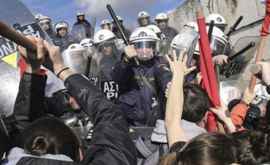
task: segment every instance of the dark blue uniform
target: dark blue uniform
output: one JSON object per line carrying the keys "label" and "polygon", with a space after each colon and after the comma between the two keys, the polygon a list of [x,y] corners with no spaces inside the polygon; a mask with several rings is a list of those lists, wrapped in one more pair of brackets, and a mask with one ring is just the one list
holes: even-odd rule
{"label": "dark blue uniform", "polygon": [[126,115],[127,119],[128,119],[130,124],[137,126],[147,125],[148,126],[153,126],[156,119],[164,117],[165,99],[165,95],[164,93],[167,87],[167,83],[171,81],[171,73],[167,64],[163,57],[156,57],[146,62],[140,62],[139,66],[129,63],[122,61],[116,64],[112,73],[112,78],[119,84],[120,88],[120,96],[118,101]]}
{"label": "dark blue uniform", "polygon": [[103,55],[102,53],[98,53],[93,56],[91,63],[91,65],[89,77],[99,89],[102,90],[108,100],[114,100],[118,98],[119,86],[113,79],[111,74],[115,64],[121,60],[121,56],[117,52],[113,52],[113,54],[111,55]]}
{"label": "dark blue uniform", "polygon": [[54,37],[53,41],[54,45],[59,46],[61,51],[63,51],[68,48],[68,46],[74,43],[76,43],[73,37],[72,36],[67,34],[66,36],[62,37],[58,35],[55,36],[57,37]]}

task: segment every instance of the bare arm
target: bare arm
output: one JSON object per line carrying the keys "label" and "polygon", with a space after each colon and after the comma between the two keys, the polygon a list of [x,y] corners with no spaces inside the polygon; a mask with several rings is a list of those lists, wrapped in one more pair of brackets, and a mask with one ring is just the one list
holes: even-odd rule
{"label": "bare arm", "polygon": [[166,114],[165,121],[168,134],[168,139],[170,148],[174,143],[181,141],[187,141],[186,136],[185,138],[185,133],[180,123],[182,116],[184,100],[183,87],[185,73],[186,74],[190,72],[196,68],[189,68],[189,69],[185,66],[187,58],[185,54],[185,52],[181,52],[180,57],[178,60],[176,57],[175,51],[172,60],[167,56],[167,60],[169,61],[170,67],[173,74],[173,76],[171,84],[169,90],[168,98],[166,108]]}

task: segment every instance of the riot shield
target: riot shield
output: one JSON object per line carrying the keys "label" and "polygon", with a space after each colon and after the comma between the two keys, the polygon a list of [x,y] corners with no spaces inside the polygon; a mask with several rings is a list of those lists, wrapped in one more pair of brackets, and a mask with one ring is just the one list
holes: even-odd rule
{"label": "riot shield", "polygon": [[79,25],[74,25],[72,28],[71,34],[74,39],[79,42],[84,39],[87,38],[86,31],[86,30],[83,24],[77,24]]}
{"label": "riot shield", "polygon": [[18,91],[19,83],[20,79],[19,78],[19,74],[16,68],[14,68],[4,62],[0,60],[0,103],[0,114],[1,112],[4,116],[8,116],[11,115],[13,111],[14,105]]}

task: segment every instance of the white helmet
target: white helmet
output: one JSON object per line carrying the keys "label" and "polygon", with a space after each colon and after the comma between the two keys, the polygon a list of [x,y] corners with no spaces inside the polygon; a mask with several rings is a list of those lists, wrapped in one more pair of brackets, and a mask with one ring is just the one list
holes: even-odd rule
{"label": "white helmet", "polygon": [[169,20],[169,18],[167,14],[165,13],[160,13],[156,15],[155,20],[155,21],[159,21],[166,20],[164,21]]}
{"label": "white helmet", "polygon": [[81,12],[77,12],[76,16],[77,14],[77,18],[79,16],[85,16],[85,13]]}
{"label": "white helmet", "polygon": [[145,11],[142,11],[138,13],[138,19],[145,18],[149,18],[150,17],[149,13]]}
{"label": "white helmet", "polygon": [[123,20],[121,16],[117,16],[118,21],[123,21]]}
{"label": "white helmet", "polygon": [[47,21],[51,21],[51,18],[47,16],[41,15],[38,17],[39,22]]}
{"label": "white helmet", "polygon": [[197,32],[191,27],[187,27],[187,26],[182,29],[181,30],[178,35],[176,35],[173,39],[171,43],[171,48],[177,51],[177,53],[179,53],[178,51],[184,51],[182,50],[186,49],[188,57],[188,65],[191,62],[193,54],[194,54],[194,50],[196,46],[198,38],[198,32]]}
{"label": "white helmet", "polygon": [[[211,45],[212,52],[214,55],[221,54],[225,54],[229,53],[230,47],[228,47],[228,41],[226,36],[222,30],[217,27],[214,26],[213,29],[212,34]],[[199,47],[199,43],[196,45],[195,54],[199,55],[200,54]],[[209,29],[209,26],[207,26],[207,33]]]}
{"label": "white helmet", "polygon": [[[137,52],[137,56],[139,60],[143,61],[147,61],[153,58],[157,50],[157,46],[159,39],[154,31],[153,31],[146,27],[140,27],[136,29],[135,30],[131,35],[130,38],[130,42],[135,45],[134,46]],[[148,52],[147,52],[145,48],[150,48],[153,50]]]}
{"label": "white helmet", "polygon": [[199,30],[197,22],[195,22],[191,21],[193,22],[189,22],[185,24],[184,23],[184,27],[189,27],[193,28],[197,33]]}
{"label": "white helmet", "polygon": [[94,38],[94,44],[99,44],[105,41],[111,40],[111,39],[115,38],[115,37],[114,33],[109,30],[103,29],[95,33]]}
{"label": "white helmet", "polygon": [[57,32],[59,29],[64,28],[68,29],[68,23],[63,21],[59,22],[55,25],[55,31]]}
{"label": "white helmet", "polygon": [[131,34],[130,38],[130,42],[135,43],[135,42],[148,41],[158,41],[159,39],[154,31],[153,31],[146,27],[140,27],[136,29],[135,29],[133,33]]}
{"label": "white helmet", "polygon": [[198,35],[198,34],[194,29],[190,28],[191,29],[187,28],[185,28],[181,30],[179,34],[174,37],[171,43],[171,47],[177,49],[181,49],[186,48],[188,49],[193,42],[193,41],[197,39]]}
{"label": "white helmet", "polygon": [[94,46],[94,41],[93,40],[89,38],[87,38],[83,39],[80,43],[80,45],[84,47],[85,48],[89,48]]}
{"label": "white helmet", "polygon": [[161,33],[161,31],[159,27],[155,25],[147,25],[149,26],[145,26],[148,28],[157,34],[157,35]]}
{"label": "white helmet", "polygon": [[100,26],[102,26],[106,24],[111,24],[111,21],[108,19],[104,19],[103,21],[102,19]]}
{"label": "white helmet", "polygon": [[206,18],[206,23],[209,24],[212,22],[210,21],[214,21],[214,24],[219,27],[220,26],[224,26],[224,28],[227,24],[227,23],[225,19],[222,15],[215,13],[211,14]]}

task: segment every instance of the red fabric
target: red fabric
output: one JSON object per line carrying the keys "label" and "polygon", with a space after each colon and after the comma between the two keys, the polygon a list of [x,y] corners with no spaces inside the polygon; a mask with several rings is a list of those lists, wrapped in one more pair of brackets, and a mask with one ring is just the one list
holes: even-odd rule
{"label": "red fabric", "polygon": [[262,27],[261,33],[261,37],[262,35],[263,37],[269,35],[270,18],[270,0],[267,0],[265,6],[266,4],[266,13]]}
{"label": "red fabric", "polygon": [[20,58],[18,62],[19,72],[20,70],[20,74],[21,78],[24,73],[26,69],[27,65],[26,61],[22,58]]}
{"label": "red fabric", "polygon": [[[25,60],[26,59],[20,58],[18,62],[18,65],[21,78],[22,76],[25,72],[26,70],[27,64]],[[42,76],[44,76],[46,75],[46,70],[44,69],[39,69],[39,72],[38,73],[34,73]]]}
{"label": "red fabric", "polygon": [[[206,31],[206,27],[205,20],[204,18],[198,18],[197,20],[199,28],[200,40],[199,38],[200,50],[200,69],[202,77],[202,87],[205,89],[209,96],[211,100],[213,106],[216,107],[220,106],[219,94],[218,89],[218,84],[215,71],[213,62],[212,61],[212,54],[209,41],[208,39],[208,35]],[[210,132],[216,132],[217,130],[217,124],[215,116],[213,113],[209,113],[208,117],[207,126],[207,130]]]}

